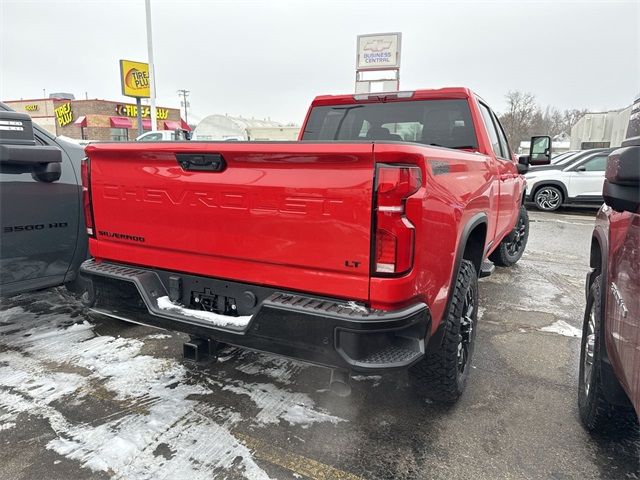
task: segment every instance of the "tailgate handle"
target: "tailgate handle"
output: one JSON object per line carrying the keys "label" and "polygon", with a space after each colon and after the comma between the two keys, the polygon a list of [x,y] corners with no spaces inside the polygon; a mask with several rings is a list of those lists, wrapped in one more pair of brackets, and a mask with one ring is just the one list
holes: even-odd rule
{"label": "tailgate handle", "polygon": [[188,171],[203,171],[220,172],[224,170],[226,166],[226,162],[221,154],[182,153],[184,154],[176,154],[176,157],[183,170]]}

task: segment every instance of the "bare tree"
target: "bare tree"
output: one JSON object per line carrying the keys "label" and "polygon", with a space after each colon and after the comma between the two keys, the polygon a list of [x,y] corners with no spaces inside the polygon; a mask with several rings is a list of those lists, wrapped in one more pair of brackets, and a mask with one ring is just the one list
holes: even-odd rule
{"label": "bare tree", "polygon": [[585,115],[589,111],[586,109],[571,109],[563,111],[563,130],[569,134],[571,133],[571,129],[579,119]]}
{"label": "bare tree", "polygon": [[543,112],[537,103],[533,94],[527,92],[511,91],[506,94],[507,111],[500,116],[500,121],[505,130],[509,143],[516,152],[521,141],[529,140],[532,135],[547,135],[554,136],[563,133],[570,134],[572,126],[589,110],[579,109],[569,109],[562,112],[548,105]]}
{"label": "bare tree", "polygon": [[504,128],[510,145],[515,149],[517,149],[521,141],[529,137],[536,119],[536,115],[539,111],[534,95],[527,92],[513,91],[509,91],[506,96],[507,106],[506,112],[500,116],[500,121]]}

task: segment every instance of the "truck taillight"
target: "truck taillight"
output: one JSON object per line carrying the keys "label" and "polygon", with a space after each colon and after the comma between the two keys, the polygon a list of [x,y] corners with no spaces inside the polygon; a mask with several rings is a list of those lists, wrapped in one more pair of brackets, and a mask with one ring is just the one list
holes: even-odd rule
{"label": "truck taillight", "polygon": [[95,230],[93,214],[90,179],[90,162],[89,158],[84,158],[81,163],[81,174],[82,188],[83,206],[84,216],[87,234],[92,237],[95,237]]}
{"label": "truck taillight", "polygon": [[418,191],[422,183],[420,168],[412,166],[378,164],[376,178],[376,219],[374,272],[378,274],[399,276],[407,272],[412,268],[414,248],[414,227],[405,215],[405,209],[406,199]]}

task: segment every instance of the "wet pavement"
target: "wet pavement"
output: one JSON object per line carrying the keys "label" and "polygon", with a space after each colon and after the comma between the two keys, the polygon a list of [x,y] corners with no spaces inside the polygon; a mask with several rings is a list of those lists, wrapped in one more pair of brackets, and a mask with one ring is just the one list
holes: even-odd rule
{"label": "wet pavement", "polygon": [[500,269],[480,283],[481,311],[473,369],[466,392],[456,405],[445,409],[415,396],[404,373],[385,376],[355,377],[352,396],[340,399],[328,391],[329,371],[266,355],[229,348],[216,364],[193,365],[181,362],[183,335],[88,315],[62,288],[26,294],[2,302],[0,317],[0,479],[186,478],[253,479],[348,479],[551,478],[555,479],[640,478],[640,433],[625,439],[615,425],[607,435],[592,437],[579,426],[576,404],[580,328],[584,306],[584,283],[594,211],[564,210],[557,215],[531,211],[531,233],[526,254],[513,269]]}

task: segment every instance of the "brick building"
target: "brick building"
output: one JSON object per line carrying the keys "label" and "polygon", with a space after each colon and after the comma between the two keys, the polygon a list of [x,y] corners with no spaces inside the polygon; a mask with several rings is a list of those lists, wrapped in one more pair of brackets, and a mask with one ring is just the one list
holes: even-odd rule
{"label": "brick building", "polygon": [[[48,98],[44,99],[18,100],[4,101],[15,111],[29,114],[36,123],[55,135],[62,135],[77,139],[101,141],[128,141],[133,140],[138,136],[137,115],[136,105],[129,103],[94,99],[90,100],[72,100],[60,98]],[[185,122],[180,118],[180,110],[176,108],[157,107],[157,129],[162,130],[189,129]],[[150,107],[143,105],[143,127],[146,132],[151,129]]]}

